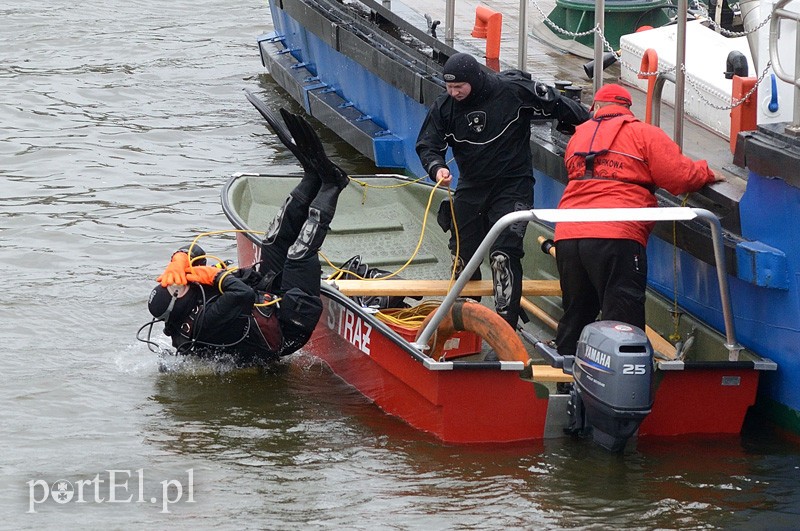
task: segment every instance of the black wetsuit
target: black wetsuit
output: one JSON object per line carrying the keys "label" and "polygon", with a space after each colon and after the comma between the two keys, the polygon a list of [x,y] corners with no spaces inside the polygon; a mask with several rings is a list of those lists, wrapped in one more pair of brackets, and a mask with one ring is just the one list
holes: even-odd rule
{"label": "black wetsuit", "polygon": [[[459,256],[462,266],[471,258],[492,225],[504,215],[511,212],[533,208],[533,168],[530,144],[530,121],[535,117],[554,117],[565,130],[589,118],[588,111],[577,102],[559,95],[554,88],[532,80],[520,71],[508,71],[497,74],[485,74],[482,84],[460,103],[446,93],[439,96],[430,109],[417,139],[416,150],[431,179],[435,180],[437,171],[446,166],[445,156],[448,146],[452,148],[460,174],[454,200],[454,208],[459,240]],[[491,255],[496,311],[514,327],[517,323],[522,282],[523,241],[526,225],[508,227],[492,246]],[[451,230],[450,249],[454,257],[456,252],[456,232]],[[480,279],[479,270],[471,278]]]}
{"label": "black wetsuit", "polygon": [[[151,314],[166,321],[165,332],[170,335],[179,352],[203,355],[223,351],[243,363],[266,362],[295,352],[308,341],[322,313],[320,294],[321,269],[318,254],[334,216],[339,195],[349,182],[347,174],[328,159],[318,135],[304,118],[281,109],[285,128],[262,102],[253,97],[254,104],[276,133],[281,141],[298,159],[304,170],[304,176],[286,198],[269,225],[260,246],[260,258],[257,268],[230,272],[222,270],[204,284],[192,283],[189,292],[182,297],[172,299],[173,310],[151,307]],[[280,298],[277,306],[261,307],[267,292]],[[150,298],[149,305],[153,305],[154,297],[164,300],[163,286],[157,286]]]}
{"label": "black wetsuit", "polygon": [[[255,288],[261,276],[251,270],[240,270],[233,274],[229,274],[222,279],[222,293],[217,287],[216,281],[213,286],[193,285],[191,294],[194,303],[191,312],[178,323],[170,323],[164,328],[178,351],[204,357],[228,356],[238,364],[247,365],[272,361],[295,352],[308,340],[318,319],[321,306],[318,293],[311,293],[295,288],[283,294],[284,318],[297,312],[297,301],[302,300],[308,314],[300,326],[281,318],[280,305],[258,306],[254,304],[264,302],[264,292]],[[320,278],[316,274],[314,279],[317,286]]]}

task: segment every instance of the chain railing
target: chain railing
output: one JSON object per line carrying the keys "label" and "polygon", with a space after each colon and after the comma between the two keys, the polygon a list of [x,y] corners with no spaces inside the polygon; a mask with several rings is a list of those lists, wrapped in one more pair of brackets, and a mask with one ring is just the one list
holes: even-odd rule
{"label": "chain railing", "polygon": [[[593,34],[598,34],[603,42],[603,50],[612,53],[616,61],[624,68],[638,77],[646,77],[661,76],[677,71],[678,65],[650,72],[645,72],[623,60],[620,53],[614,50],[601,28],[597,24],[589,30],[581,32],[572,32],[559,26],[548,17],[536,0],[531,0],[535,10],[539,13],[542,22],[554,31],[563,35],[574,38],[583,37]],[[759,85],[763,82],[772,65],[769,61],[753,87],[742,98],[737,100],[731,96],[729,105],[719,105],[707,99],[704,95],[698,79],[688,73],[685,64],[679,65],[689,85],[703,103],[717,110],[731,110],[741,105],[758,90]],[[709,15],[707,10],[697,0],[693,0],[694,8],[706,18],[714,29],[725,35],[732,37],[746,36],[755,33],[769,23],[772,17],[771,13],[753,29],[743,32],[733,32],[726,30],[717,24]]]}

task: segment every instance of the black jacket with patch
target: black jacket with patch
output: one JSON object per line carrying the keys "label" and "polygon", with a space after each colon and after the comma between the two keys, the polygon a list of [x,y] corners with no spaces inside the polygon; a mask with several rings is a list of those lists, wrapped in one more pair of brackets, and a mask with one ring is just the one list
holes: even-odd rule
{"label": "black jacket with patch", "polygon": [[446,166],[445,157],[447,147],[451,146],[460,173],[459,188],[479,186],[488,179],[531,177],[533,170],[530,146],[530,120],[536,117],[551,117],[559,122],[560,127],[578,125],[589,118],[589,113],[580,103],[558,94],[555,88],[531,79],[523,71],[511,70],[498,73],[487,73],[483,86],[478,93],[472,94],[464,101],[458,102],[446,93],[441,94],[430,108],[417,139],[416,150],[430,178],[434,179],[438,169]]}

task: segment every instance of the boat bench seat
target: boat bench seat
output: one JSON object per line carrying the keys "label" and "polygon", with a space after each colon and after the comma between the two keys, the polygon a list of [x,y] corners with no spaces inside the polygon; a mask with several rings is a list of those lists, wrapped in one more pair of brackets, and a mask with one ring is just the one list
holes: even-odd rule
{"label": "boat bench seat", "polygon": [[568,374],[564,373],[562,369],[548,365],[532,365],[533,376],[533,380],[539,382],[555,382],[564,383],[573,382],[573,376]]}
{"label": "boat bench seat", "polygon": [[[398,279],[388,279],[384,280],[337,280],[333,282],[342,294],[349,296],[443,296],[447,294],[451,285],[450,280],[420,280]],[[561,296],[559,280],[523,280],[523,295],[534,296]],[[491,280],[475,280],[467,282],[461,293],[462,296],[493,296],[493,284]]]}
{"label": "boat bench seat", "polygon": [[[333,282],[340,292],[348,296],[443,296],[447,294],[451,285],[450,280],[421,280],[399,279],[386,279],[384,280],[337,280]],[[559,280],[527,280],[523,281],[523,296],[561,296]],[[654,349],[669,359],[676,359],[676,347],[648,326],[645,331]],[[491,280],[478,280],[467,282],[461,296],[493,296],[493,285]],[[522,303],[523,308],[548,323],[555,329],[557,322],[546,316],[528,301],[523,298]]]}

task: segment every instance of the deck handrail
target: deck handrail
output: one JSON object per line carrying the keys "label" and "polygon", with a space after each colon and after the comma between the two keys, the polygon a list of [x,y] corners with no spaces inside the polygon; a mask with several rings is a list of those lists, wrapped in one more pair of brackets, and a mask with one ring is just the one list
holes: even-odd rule
{"label": "deck handrail", "polygon": [[674,72],[657,72],[653,87],[652,98],[650,102],[650,106],[649,113],[651,117],[650,124],[660,128],[660,113],[661,109],[663,88],[666,81],[676,82],[676,80]]}
{"label": "deck handrail", "polygon": [[733,316],[731,309],[729,289],[725,266],[725,256],[723,251],[722,230],[719,219],[707,209],[686,207],[657,207],[655,208],[608,208],[586,209],[535,209],[510,213],[500,218],[485,237],[451,289],[412,345],[424,354],[429,341],[461,293],[466,284],[477,269],[502,231],[511,225],[517,223],[539,221],[555,223],[560,222],[657,221],[685,221],[700,219],[708,223],[711,233],[724,322],[726,339],[725,346],[729,353],[729,360],[738,362],[739,354],[743,347],[736,341]]}
{"label": "deck handrail", "polygon": [[[781,80],[794,86],[794,99],[793,122],[785,128],[787,132],[796,135],[800,135],[800,13],[791,12],[783,8],[792,0],[782,0],[774,6],[770,23],[769,42],[769,56],[775,75]],[[795,60],[795,68],[794,75],[789,74],[782,66],[778,49],[778,42],[780,35],[780,23],[782,19],[793,20],[796,24],[795,31],[796,35]]]}

